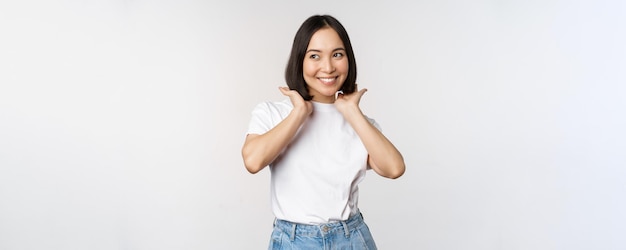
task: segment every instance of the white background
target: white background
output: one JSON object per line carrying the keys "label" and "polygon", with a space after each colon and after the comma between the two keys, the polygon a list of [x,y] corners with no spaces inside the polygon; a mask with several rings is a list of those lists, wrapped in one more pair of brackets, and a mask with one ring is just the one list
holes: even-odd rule
{"label": "white background", "polygon": [[251,110],[259,101],[283,99],[276,87],[284,85],[283,74],[294,34],[303,20],[314,14],[332,14],[344,24],[352,39],[359,69],[358,84],[369,89],[362,101],[363,112],[376,119],[406,158],[407,173],[398,180],[387,180],[370,172],[361,186],[361,208],[380,249],[488,250],[493,249],[626,249],[626,59],[626,4],[622,1],[385,1],[365,3],[361,1],[223,1],[39,1],[1,1],[0,6],[0,250],[39,249],[266,249],[273,219],[269,206],[269,170],[253,176],[245,171],[240,154]]}

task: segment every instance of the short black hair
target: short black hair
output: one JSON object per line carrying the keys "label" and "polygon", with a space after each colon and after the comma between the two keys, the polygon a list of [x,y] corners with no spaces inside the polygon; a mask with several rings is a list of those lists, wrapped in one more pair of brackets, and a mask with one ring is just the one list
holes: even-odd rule
{"label": "short black hair", "polygon": [[303,76],[303,62],[310,40],[314,33],[323,28],[329,27],[337,32],[344,45],[348,61],[348,74],[340,90],[345,94],[353,93],[356,89],[356,81],[357,71],[355,58],[351,43],[347,32],[341,23],[336,19],[329,15],[314,15],[305,20],[296,33],[288,62],[286,67],[285,76],[286,83],[290,89],[298,91],[304,100],[311,101],[312,97],[309,93],[308,88]]}

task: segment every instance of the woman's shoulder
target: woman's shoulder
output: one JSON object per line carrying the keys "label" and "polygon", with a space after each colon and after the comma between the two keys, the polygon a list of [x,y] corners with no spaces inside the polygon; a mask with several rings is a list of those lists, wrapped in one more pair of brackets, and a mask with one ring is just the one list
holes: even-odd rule
{"label": "woman's shoulder", "polygon": [[253,109],[256,111],[262,111],[272,113],[276,112],[281,113],[292,111],[290,110],[293,109],[293,105],[289,99],[283,99],[285,100],[275,101],[263,101],[257,104],[255,108]]}
{"label": "woman's shoulder", "polygon": [[282,99],[284,100],[276,101],[263,101],[257,104],[256,107],[276,108],[293,108],[293,106],[290,100],[288,99]]}

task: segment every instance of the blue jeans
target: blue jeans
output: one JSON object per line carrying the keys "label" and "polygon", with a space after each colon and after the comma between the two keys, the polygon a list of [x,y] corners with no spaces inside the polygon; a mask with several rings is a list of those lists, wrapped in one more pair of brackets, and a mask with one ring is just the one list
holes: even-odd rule
{"label": "blue jeans", "polygon": [[322,250],[342,250],[346,249],[361,250],[373,250],[377,249],[368,227],[363,220],[361,213],[357,213],[345,221],[328,223],[319,225],[311,225],[299,224],[281,220],[276,220],[274,226],[268,250],[298,250],[303,249]]}

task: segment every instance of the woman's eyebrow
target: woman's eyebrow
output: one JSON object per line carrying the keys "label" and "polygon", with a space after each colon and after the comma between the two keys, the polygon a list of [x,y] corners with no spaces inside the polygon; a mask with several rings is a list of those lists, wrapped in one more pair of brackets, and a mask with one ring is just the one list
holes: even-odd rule
{"label": "woman's eyebrow", "polygon": [[[316,49],[310,49],[306,51],[306,53],[313,52],[321,53],[323,51]],[[341,50],[345,51],[345,48],[341,47],[337,48],[336,48],[331,51],[333,52],[338,51],[342,51]]]}

